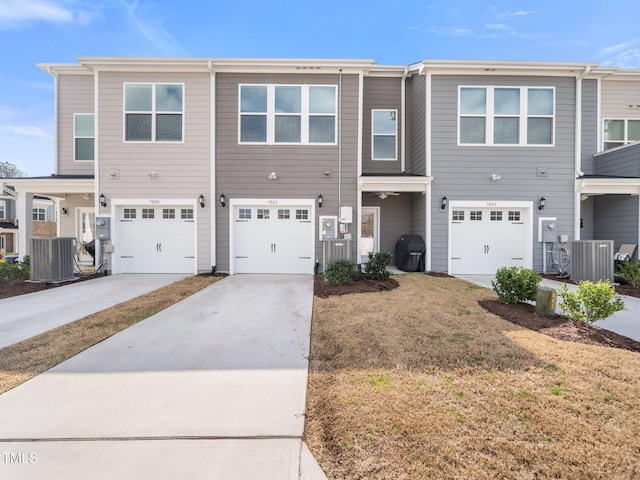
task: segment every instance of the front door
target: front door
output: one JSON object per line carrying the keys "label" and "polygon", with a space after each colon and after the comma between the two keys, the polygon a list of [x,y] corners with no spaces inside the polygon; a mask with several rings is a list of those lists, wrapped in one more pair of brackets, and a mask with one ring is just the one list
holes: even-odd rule
{"label": "front door", "polygon": [[379,252],[379,227],[380,207],[363,207],[361,215],[361,224],[360,263],[364,264],[368,262],[368,254]]}
{"label": "front door", "polygon": [[79,257],[78,259],[80,263],[93,263],[93,257],[89,254],[84,246],[84,243],[88,243],[95,239],[95,212],[94,208],[77,208],[77,235],[79,246]]}

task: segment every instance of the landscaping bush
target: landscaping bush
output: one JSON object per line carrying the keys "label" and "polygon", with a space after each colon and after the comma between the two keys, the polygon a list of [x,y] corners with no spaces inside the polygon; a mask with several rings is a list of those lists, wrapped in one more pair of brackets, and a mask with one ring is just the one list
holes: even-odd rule
{"label": "landscaping bush", "polygon": [[614,286],[608,281],[599,281],[595,283],[588,281],[579,282],[577,291],[573,292],[569,292],[565,284],[561,289],[560,294],[562,301],[559,306],[570,320],[574,322],[592,323],[607,318],[617,311],[624,309],[624,303],[622,299],[616,296],[616,292]]}
{"label": "landscaping bush", "polygon": [[501,267],[496,273],[496,277],[491,283],[493,289],[497,294],[501,302],[507,304],[522,302],[527,300],[534,301],[537,295],[538,285],[542,279],[536,272],[530,269],[519,267]]}
{"label": "landscaping bush", "polygon": [[386,267],[390,264],[392,257],[390,253],[377,252],[377,253],[368,253],[368,262],[365,267],[365,272],[370,275],[372,279],[384,281],[390,277],[391,273]]}
{"label": "landscaping bush", "polygon": [[19,263],[12,264],[5,262],[0,263],[0,280],[5,281],[9,281],[13,282],[28,279],[30,271],[29,261],[29,257],[25,256],[23,260]]}
{"label": "landscaping bush", "polygon": [[618,262],[618,271],[619,275],[623,278],[630,284],[635,287],[640,287],[640,260],[634,260],[627,262]]}
{"label": "landscaping bush", "polygon": [[356,280],[359,274],[355,269],[355,264],[347,260],[334,260],[327,263],[324,274],[327,281],[336,285],[341,285],[350,283]]}

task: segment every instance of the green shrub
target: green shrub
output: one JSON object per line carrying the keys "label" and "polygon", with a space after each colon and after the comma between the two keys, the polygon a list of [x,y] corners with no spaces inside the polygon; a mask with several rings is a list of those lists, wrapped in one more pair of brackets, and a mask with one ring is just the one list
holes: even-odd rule
{"label": "green shrub", "polygon": [[377,252],[377,253],[368,253],[368,262],[365,267],[365,272],[370,275],[372,279],[384,281],[390,277],[391,273],[386,267],[390,264],[392,257],[390,253]]}
{"label": "green shrub", "polygon": [[496,273],[496,277],[491,283],[493,289],[497,294],[501,302],[506,304],[522,302],[527,300],[534,301],[537,295],[538,285],[542,279],[536,272],[530,269],[519,267],[501,267]]}
{"label": "green shrub", "polygon": [[29,262],[29,257],[25,256],[22,262],[18,263],[12,264],[5,262],[0,263],[0,280],[13,282],[28,279],[30,271]]}
{"label": "green shrub", "polygon": [[621,298],[617,297],[614,286],[609,281],[599,281],[595,283],[588,281],[579,282],[577,291],[573,292],[569,292],[565,284],[561,289],[560,294],[562,301],[559,306],[567,317],[574,322],[588,322],[590,323],[607,318],[617,311],[624,309],[624,303]]}
{"label": "green shrub", "polygon": [[347,260],[335,260],[328,262],[324,274],[325,278],[332,284],[339,285],[350,283],[356,280],[359,274],[355,269],[355,264]]}
{"label": "green shrub", "polygon": [[623,278],[630,284],[635,287],[640,287],[640,260],[634,260],[627,262],[618,262],[618,271],[619,275]]}

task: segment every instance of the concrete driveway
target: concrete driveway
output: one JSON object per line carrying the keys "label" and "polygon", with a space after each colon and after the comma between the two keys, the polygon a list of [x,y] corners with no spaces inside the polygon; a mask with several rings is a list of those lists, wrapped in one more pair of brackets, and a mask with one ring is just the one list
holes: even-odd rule
{"label": "concrete driveway", "polygon": [[113,275],[76,283],[0,300],[0,349],[57,327],[63,325],[178,281],[189,276],[182,274],[130,274],[128,275]]}
{"label": "concrete driveway", "polygon": [[[162,312],[106,340],[24,384],[0,396],[0,451],[27,454],[25,463],[0,463],[0,478],[105,478],[276,479],[321,478],[325,477],[302,442],[313,293],[313,277],[301,275],[236,275],[222,280]],[[29,453],[38,459],[29,464]]]}

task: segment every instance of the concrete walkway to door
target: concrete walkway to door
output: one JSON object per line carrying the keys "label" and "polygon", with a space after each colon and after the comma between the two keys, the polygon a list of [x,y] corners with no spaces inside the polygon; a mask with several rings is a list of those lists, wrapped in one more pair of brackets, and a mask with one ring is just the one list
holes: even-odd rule
{"label": "concrete walkway to door", "polygon": [[302,442],[313,294],[313,277],[309,275],[235,275],[222,280],[179,303],[89,349],[45,373],[0,396],[0,451],[25,454],[25,462],[0,463],[0,479],[44,478],[229,479],[323,479],[324,475]]}

